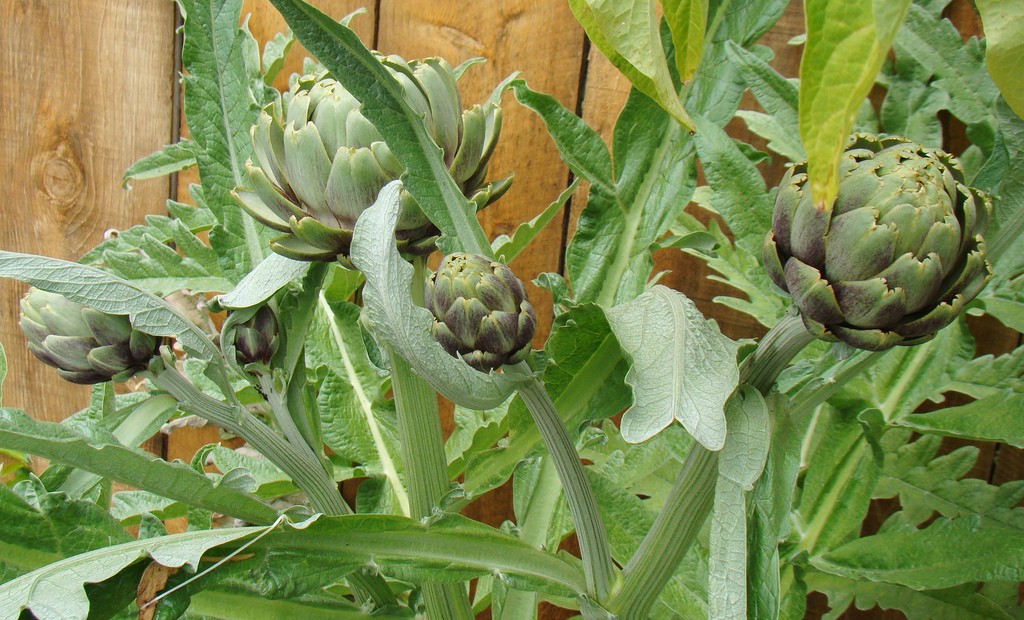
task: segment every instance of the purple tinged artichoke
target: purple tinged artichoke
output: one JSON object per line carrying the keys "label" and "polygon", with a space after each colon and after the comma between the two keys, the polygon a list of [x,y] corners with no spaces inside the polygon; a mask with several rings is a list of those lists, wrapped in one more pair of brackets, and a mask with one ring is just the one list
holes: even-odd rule
{"label": "purple tinged artichoke", "polygon": [[[248,187],[235,190],[234,198],[253,218],[284,234],[270,241],[273,251],[296,260],[333,260],[348,257],[355,221],[375,201],[381,188],[405,172],[374,126],[361,113],[361,104],[338,82],[324,73],[300,77],[283,98],[283,106],[273,103],[265,106],[251,132],[255,158],[247,166]],[[510,185],[511,178],[484,184],[488,163],[501,130],[501,111],[495,104],[477,105],[463,112],[453,68],[439,57],[406,63],[397,57],[379,58],[404,88],[406,101],[422,118],[428,132],[443,152],[443,160],[461,191],[481,208],[499,198]],[[438,232],[408,192],[401,190],[397,236],[400,250],[414,255],[432,252]]]}
{"label": "purple tinged artichoke", "polygon": [[448,353],[463,360],[478,371],[487,372],[503,365],[523,361],[531,349],[531,342],[536,329],[536,317],[534,309],[527,299],[523,285],[508,266],[476,254],[456,253],[444,257],[437,270],[427,281],[425,306],[435,317],[433,329],[435,338]]}
{"label": "purple tinged artichoke", "polygon": [[793,167],[782,180],[775,204],[772,226],[763,246],[763,262],[772,281],[790,294],[807,328],[821,339],[843,341],[859,349],[884,350],[896,345],[914,345],[932,338],[937,331],[952,322],[984,286],[991,274],[983,237],[992,207],[988,196],[966,185],[957,159],[939,150],[926,148],[901,138],[857,135],[840,162],[838,195],[831,209],[813,205],[804,162]]}
{"label": "purple tinged artichoke", "polygon": [[278,336],[279,326],[276,316],[269,306],[265,305],[259,308],[252,317],[245,321],[234,325],[230,330],[225,329],[222,337],[232,337],[237,362],[241,367],[250,364],[260,364],[267,367],[278,348]]}
{"label": "purple tinged artichoke", "polygon": [[71,301],[61,295],[32,288],[21,302],[21,317],[19,325],[27,337],[29,350],[43,362],[56,368],[59,376],[72,383],[93,384],[108,381],[125,381],[146,368],[159,346],[160,338],[133,329],[128,316],[107,314],[91,307]]}

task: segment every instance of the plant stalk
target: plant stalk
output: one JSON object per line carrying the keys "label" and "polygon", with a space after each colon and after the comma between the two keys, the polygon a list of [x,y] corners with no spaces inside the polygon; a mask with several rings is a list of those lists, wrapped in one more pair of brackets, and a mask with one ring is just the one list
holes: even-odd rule
{"label": "plant stalk", "polygon": [[[150,366],[149,375],[155,384],[175,397],[183,410],[208,420],[242,438],[291,477],[306,494],[314,510],[329,515],[352,514],[351,508],[344,502],[333,479],[329,476],[310,447],[303,442],[299,445],[293,444],[245,410],[226,404],[199,391],[190,381],[174,368],[162,362]],[[377,608],[395,605],[396,599],[385,581],[378,575],[367,575],[357,571],[347,577],[360,599],[371,601]]]}
{"label": "plant stalk", "polygon": [[[530,378],[520,385],[519,392],[540,432],[561,481],[579,541],[588,594],[600,603],[606,600],[614,577],[614,571],[604,526],[597,504],[574,445],[562,420],[543,383],[538,378]],[[511,372],[525,372],[518,366],[506,369]]]}
{"label": "plant stalk", "polygon": [[[408,489],[410,517],[420,520],[429,519],[438,509],[440,501],[449,490],[450,486],[437,395],[427,382],[414,373],[407,361],[395,349],[388,347],[387,352],[390,366],[399,435],[405,466],[405,478]],[[428,617],[458,620],[473,620],[473,614],[466,589],[460,582],[426,582],[422,584]],[[418,258],[413,261],[415,272],[410,292],[414,303],[422,306],[424,298],[425,259]]]}
{"label": "plant stalk", "polygon": [[[640,619],[649,617],[650,610],[687,551],[711,511],[717,477],[717,454],[695,443],[675,482],[655,523],[624,570],[622,586],[609,602],[608,609],[622,618]],[[794,357],[814,339],[804,326],[795,308],[791,307],[787,313],[760,341],[757,347],[744,361],[740,369],[740,384],[747,383],[764,394],[769,391],[780,374]]]}

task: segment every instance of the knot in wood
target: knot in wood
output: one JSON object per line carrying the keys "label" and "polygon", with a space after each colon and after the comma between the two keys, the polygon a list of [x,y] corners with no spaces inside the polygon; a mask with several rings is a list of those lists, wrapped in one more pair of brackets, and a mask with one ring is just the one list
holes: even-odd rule
{"label": "knot in wood", "polygon": [[39,155],[37,160],[38,180],[41,190],[55,206],[64,207],[74,204],[83,191],[85,179],[85,174],[79,158],[74,150],[66,140],[61,140],[54,148]]}

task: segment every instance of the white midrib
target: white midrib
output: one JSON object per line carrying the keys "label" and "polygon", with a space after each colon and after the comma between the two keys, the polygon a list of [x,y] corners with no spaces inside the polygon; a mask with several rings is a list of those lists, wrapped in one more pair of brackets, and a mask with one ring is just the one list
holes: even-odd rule
{"label": "white midrib", "polygon": [[[357,398],[375,445],[385,477],[390,481],[397,501],[404,516],[410,516],[409,500],[393,460],[389,452],[378,424],[373,413],[371,400],[363,389],[362,385],[350,358],[336,321],[332,317],[329,321],[331,333],[341,357],[350,384]],[[329,318],[334,316],[322,292],[318,295],[318,302]]]}

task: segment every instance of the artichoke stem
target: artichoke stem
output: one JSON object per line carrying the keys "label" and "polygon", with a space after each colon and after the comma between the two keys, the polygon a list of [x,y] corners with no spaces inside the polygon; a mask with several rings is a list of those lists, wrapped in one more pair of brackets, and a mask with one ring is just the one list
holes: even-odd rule
{"label": "artichoke stem", "polygon": [[[604,526],[592,490],[586,477],[576,449],[560,416],[540,379],[532,378],[521,384],[519,391],[543,439],[561,481],[579,542],[589,595],[600,603],[606,600],[614,577],[613,566]],[[525,373],[524,364],[505,367],[506,372]]]}
{"label": "artichoke stem", "polygon": [[[623,571],[623,585],[609,603],[608,610],[620,613],[620,618],[636,619],[647,618],[650,610],[692,543],[712,508],[717,475],[717,454],[695,442],[653,526]],[[808,332],[795,308],[791,308],[760,341],[756,349],[743,362],[740,372],[740,384],[747,383],[765,394],[771,389],[779,375],[796,355],[815,338]]]}
{"label": "artichoke stem", "polygon": [[[154,383],[177,399],[182,410],[205,419],[241,437],[290,476],[307,495],[314,510],[330,515],[352,514],[351,508],[343,501],[336,484],[326,472],[308,445],[296,446],[243,409],[226,404],[199,391],[190,381],[174,368],[166,365],[158,357],[147,372]],[[369,575],[356,571],[347,577],[360,599],[371,602],[377,608],[396,604],[396,599],[380,575]]]}

